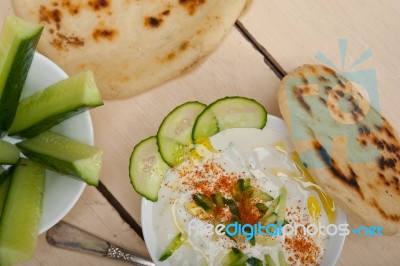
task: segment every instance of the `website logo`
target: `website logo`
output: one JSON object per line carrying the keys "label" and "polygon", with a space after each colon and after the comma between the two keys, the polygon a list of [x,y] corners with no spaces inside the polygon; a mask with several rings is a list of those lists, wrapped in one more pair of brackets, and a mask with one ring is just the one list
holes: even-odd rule
{"label": "website logo", "polygon": [[[379,100],[376,71],[372,69],[354,70],[361,64],[373,56],[372,52],[369,48],[361,54],[350,66],[346,68],[348,40],[340,39],[339,43],[341,67],[337,66],[320,51],[314,57],[337,72],[340,76],[315,74],[311,73],[303,77],[287,79],[285,85],[289,103],[289,109],[293,128],[297,129],[291,133],[297,141],[310,141],[312,137],[308,128],[303,125],[311,115],[307,109],[302,107],[313,106],[317,116],[324,119],[323,123],[314,124],[318,131],[327,133],[328,137],[318,140],[323,148],[319,150],[316,146],[314,150],[305,150],[299,154],[302,161],[306,161],[309,168],[318,168],[330,166],[330,155],[332,155],[335,138],[346,141],[347,145],[346,157],[349,163],[365,163],[374,162],[379,155],[377,148],[367,143],[360,153],[359,134],[368,134],[378,130],[382,123],[379,113]],[[354,93],[343,86],[346,80],[350,81],[361,93]],[[316,151],[320,153],[322,160],[313,160]],[[371,105],[377,111],[371,111]],[[300,97],[298,91],[302,92]]]}
{"label": "website logo", "polygon": [[299,234],[313,236],[333,236],[335,235],[346,236],[352,233],[359,236],[363,235],[368,236],[383,236],[383,228],[379,226],[361,226],[358,228],[349,229],[349,224],[329,224],[325,226],[320,223],[318,225],[312,224],[305,225],[300,223],[288,224],[290,223],[284,224],[281,222],[264,225],[260,222],[254,225],[248,224],[241,224],[237,222],[228,224],[229,225],[221,224],[214,225],[209,223],[205,223],[197,219],[193,219],[189,222],[188,229],[188,234],[196,236],[211,236],[215,234],[219,236],[227,235],[231,237],[240,236],[245,236],[246,240],[250,240],[257,236],[269,236],[273,237],[284,236],[291,236]]}

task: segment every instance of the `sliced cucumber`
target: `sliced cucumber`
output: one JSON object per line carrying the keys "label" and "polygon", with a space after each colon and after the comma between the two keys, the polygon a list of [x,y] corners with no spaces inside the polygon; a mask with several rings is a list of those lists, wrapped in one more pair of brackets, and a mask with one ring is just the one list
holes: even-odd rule
{"label": "sliced cucumber", "polygon": [[261,213],[265,214],[267,212],[268,208],[264,203],[256,203],[256,206]]}
{"label": "sliced cucumber", "polygon": [[0,39],[0,136],[4,136],[6,132],[9,128],[15,116],[20,97],[29,69],[31,65],[36,47],[42,31],[43,27],[26,21],[14,16],[8,16],[5,21]]}
{"label": "sliced cucumber", "polygon": [[273,200],[273,197],[271,196],[267,193],[257,188],[253,188],[252,191],[251,197],[257,199],[265,201],[269,201]]}
{"label": "sliced cucumber", "polygon": [[13,168],[10,168],[4,172],[0,173],[0,217],[1,217],[6,197],[9,189],[9,185],[11,180],[11,177],[13,172]]}
{"label": "sliced cucumber", "polygon": [[194,128],[192,132],[192,138],[194,141],[202,139],[208,137],[212,136],[219,132],[220,130],[217,118],[211,110],[212,109],[205,108],[209,110],[207,112],[203,111],[197,118],[195,122]]}
{"label": "sliced cucumber", "polygon": [[16,146],[12,144],[2,140],[0,140],[0,164],[12,165],[13,164],[17,163],[17,162],[19,158],[20,152]]}
{"label": "sliced cucumber", "polygon": [[265,263],[266,261],[267,266],[276,266],[276,264],[272,258],[269,254],[266,254],[264,258],[265,258]]}
{"label": "sliced cucumber", "polygon": [[92,108],[99,106],[103,104],[100,93],[96,85],[92,71],[87,71],[78,74],[56,83],[22,100],[19,104],[15,118],[9,130],[8,134],[13,136],[24,137],[33,137],[45,131],[55,125],[73,116]]}
{"label": "sliced cucumber", "polygon": [[189,151],[192,149],[192,131],[194,123],[197,117],[207,106],[198,102],[188,102],[177,107],[166,116],[159,128],[157,135],[157,142],[159,151],[164,161],[171,167],[176,166],[183,162],[188,156]]}
{"label": "sliced cucumber", "polygon": [[159,261],[163,261],[165,260],[173,254],[173,252],[177,250],[182,244],[184,240],[183,234],[182,233],[178,233],[172,240],[170,244],[167,247],[161,256],[160,255]]}
{"label": "sliced cucumber", "polygon": [[215,205],[212,200],[212,199],[203,194],[199,193],[195,193],[197,194],[193,194],[192,197],[196,204],[201,207],[207,212],[209,212],[209,213],[213,211],[215,207]]}
{"label": "sliced cucumber", "polygon": [[247,259],[247,263],[251,266],[263,266],[263,262],[259,259],[255,257],[249,257],[251,258]]}
{"label": "sliced cucumber", "polygon": [[231,213],[231,220],[236,221],[240,221],[239,210],[239,209],[236,203],[233,199],[226,199],[224,203],[225,203],[226,207],[227,205]]}
{"label": "sliced cucumber", "polygon": [[47,168],[84,181],[90,185],[98,186],[103,151],[101,149],[87,145],[49,131],[47,131],[35,137],[25,140],[16,144],[20,149],[24,155]]}
{"label": "sliced cucumber", "polygon": [[278,195],[278,197],[274,199],[268,209],[264,215],[260,220],[262,222],[266,221],[269,216],[273,214],[278,206],[278,205],[280,201],[280,197]]}
{"label": "sliced cucumber", "polygon": [[287,191],[285,187],[281,187],[280,190],[280,200],[279,205],[277,210],[277,214],[278,218],[277,221],[283,223],[285,219],[286,215],[286,207],[287,195]]}
{"label": "sliced cucumber", "polygon": [[247,257],[242,251],[236,248],[232,248],[228,253],[224,259],[223,264],[223,265],[234,266],[245,266],[248,258]]}
{"label": "sliced cucumber", "polygon": [[142,196],[152,201],[158,201],[158,192],[164,176],[170,167],[162,159],[158,150],[157,141],[155,136],[153,136],[143,140],[134,147],[132,154],[130,158],[129,173],[132,186]]}
{"label": "sliced cucumber", "polygon": [[261,104],[252,99],[241,97],[228,97],[218,100],[211,104],[200,114],[196,120],[193,128],[192,137],[195,141],[200,139],[209,137],[220,131],[230,128],[263,128],[267,121],[267,112]]}
{"label": "sliced cucumber", "polygon": [[282,266],[286,266],[289,264],[286,262],[286,258],[284,253],[282,249],[280,249],[278,253],[279,265]]}
{"label": "sliced cucumber", "polygon": [[16,166],[12,176],[10,185],[0,222],[0,265],[11,265],[20,263],[31,258],[34,254],[37,241],[37,237],[41,221],[42,205],[44,188],[45,174],[44,168],[30,160],[26,159],[21,159]]}
{"label": "sliced cucumber", "polygon": [[272,224],[276,222],[277,222],[278,218],[278,215],[276,213],[272,213],[270,216],[266,217],[266,218],[263,222],[266,224]]}
{"label": "sliced cucumber", "polygon": [[213,201],[216,205],[218,207],[223,207],[224,205],[224,198],[222,193],[218,191],[217,193],[211,195]]}

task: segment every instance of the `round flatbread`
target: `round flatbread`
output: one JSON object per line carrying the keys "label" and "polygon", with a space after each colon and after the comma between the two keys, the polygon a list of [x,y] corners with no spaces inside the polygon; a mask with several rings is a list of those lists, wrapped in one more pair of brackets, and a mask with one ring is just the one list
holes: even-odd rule
{"label": "round flatbread", "polygon": [[172,1],[158,0],[123,0],[119,1],[105,0],[64,0],[60,1],[38,0],[13,0],[14,8],[18,15],[26,19],[37,22],[46,26],[38,46],[38,50],[59,65],[70,75],[86,70],[91,70],[95,73],[95,77],[103,97],[107,99],[124,98],[132,96],[180,75],[209,53],[214,50],[221,40],[237,19],[246,5],[246,0],[176,0]]}
{"label": "round flatbread", "polygon": [[329,195],[339,205],[349,214],[358,218],[363,225],[372,226],[379,226],[383,228],[383,233],[389,235],[397,232],[400,224],[400,146],[398,137],[389,123],[367,100],[368,95],[372,96],[374,92],[370,88],[369,94],[364,93],[344,77],[327,67],[319,65],[305,65],[294,70],[283,79],[278,94],[279,107],[289,129],[291,138],[302,160],[315,180]]}

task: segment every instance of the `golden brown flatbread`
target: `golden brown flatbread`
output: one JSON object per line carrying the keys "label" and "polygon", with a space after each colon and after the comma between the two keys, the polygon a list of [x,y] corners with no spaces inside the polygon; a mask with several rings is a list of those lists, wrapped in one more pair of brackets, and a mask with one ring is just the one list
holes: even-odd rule
{"label": "golden brown flatbread", "polygon": [[400,146],[398,137],[389,123],[369,102],[365,94],[345,78],[331,69],[321,65],[305,65],[294,70],[283,79],[278,94],[279,107],[289,129],[291,138],[301,158],[316,181],[347,213],[356,217],[366,226],[382,226],[384,234],[394,234],[399,230],[400,221]]}
{"label": "golden brown flatbread", "polygon": [[125,98],[139,93],[180,75],[209,53],[214,50],[224,36],[232,26],[246,5],[246,0],[124,0],[117,1],[107,0],[64,0],[60,1],[38,0],[13,0],[14,8],[18,16],[43,24],[45,28],[38,46],[38,50],[62,67],[69,75],[86,70],[93,70],[103,97],[108,99]]}

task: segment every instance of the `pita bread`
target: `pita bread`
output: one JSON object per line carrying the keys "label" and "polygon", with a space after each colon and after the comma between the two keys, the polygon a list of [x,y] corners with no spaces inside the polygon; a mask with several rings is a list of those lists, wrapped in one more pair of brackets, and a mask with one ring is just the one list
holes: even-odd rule
{"label": "pita bread", "polygon": [[13,0],[14,8],[18,16],[42,24],[45,28],[37,49],[59,65],[70,75],[86,70],[92,70],[95,74],[97,82],[103,97],[107,99],[124,98],[135,95],[180,75],[209,53],[214,50],[224,36],[233,25],[246,5],[246,0],[130,0],[113,1],[109,0],[64,0],[60,1],[38,0]]}
{"label": "pita bread", "polygon": [[328,194],[341,207],[349,214],[354,215],[364,226],[382,226],[384,235],[397,233],[400,223],[400,150],[399,139],[388,121],[380,115],[358,88],[333,70],[321,65],[305,65],[294,70],[283,79],[278,94],[279,107],[289,129],[291,138],[301,158],[316,181]]}

